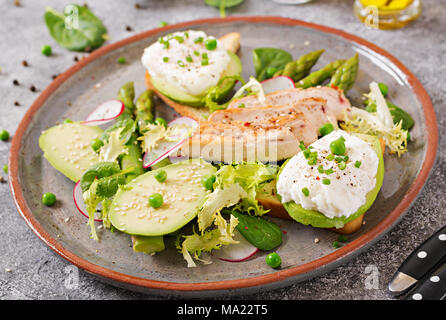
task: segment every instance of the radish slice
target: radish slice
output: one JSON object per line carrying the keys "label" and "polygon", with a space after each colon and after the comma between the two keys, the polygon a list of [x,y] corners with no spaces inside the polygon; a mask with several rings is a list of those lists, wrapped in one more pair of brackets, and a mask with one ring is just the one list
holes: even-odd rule
{"label": "radish slice", "polygon": [[213,251],[213,255],[221,260],[231,262],[241,262],[247,260],[256,254],[260,250],[254,246],[250,243],[242,236],[238,230],[234,230],[234,239],[240,242],[239,243],[222,246],[221,249]]}
{"label": "radish slice", "polygon": [[290,77],[284,76],[278,76],[273,78],[265,80],[261,82],[265,94],[266,94],[281,90],[285,90],[295,88],[295,86],[294,82]]}
{"label": "radish slice", "polygon": [[[80,186],[80,181],[78,181],[75,185],[74,189],[73,190],[73,199],[76,207],[80,213],[84,216],[89,219],[89,216],[84,203],[83,197],[82,190]],[[93,219],[98,222],[102,222],[102,219],[97,218]]]}
{"label": "radish slice", "polygon": [[115,119],[122,114],[125,109],[124,105],[121,101],[117,100],[110,100],[103,103],[96,108],[93,112],[89,114],[86,120],[82,121],[82,124],[91,125],[102,125],[107,123]]}
{"label": "radish slice", "polygon": [[187,141],[190,137],[183,138],[189,131],[191,129],[193,130],[198,127],[198,123],[194,120],[190,118],[186,117],[180,117],[168,123],[168,127],[171,127],[175,125],[182,124],[188,126],[184,128],[180,128],[176,134],[169,136],[170,141],[164,140],[158,143],[157,148],[145,153],[143,160],[143,167],[147,168],[159,162],[165,158],[169,156],[178,150],[183,143]]}

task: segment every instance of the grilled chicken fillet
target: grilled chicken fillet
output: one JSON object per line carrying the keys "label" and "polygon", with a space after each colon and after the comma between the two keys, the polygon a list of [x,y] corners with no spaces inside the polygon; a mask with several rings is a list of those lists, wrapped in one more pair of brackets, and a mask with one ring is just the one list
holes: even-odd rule
{"label": "grilled chicken fillet", "polygon": [[301,140],[306,145],[310,144],[317,139],[317,133],[302,112],[294,112],[293,113],[282,116],[254,122],[246,121],[232,121],[231,123],[215,122],[201,122],[198,130],[187,142],[181,146],[181,154],[192,158],[201,157],[206,160],[218,162],[222,161],[227,163],[235,161],[253,161],[274,162],[291,157],[299,151],[299,145]]}
{"label": "grilled chicken fillet", "polygon": [[312,98],[320,98],[326,101],[327,110],[333,113],[337,120],[343,120],[344,116],[344,112],[347,112],[351,110],[351,106],[349,101],[345,96],[342,91],[334,88],[320,86],[322,87],[314,87],[306,89],[294,88],[293,89],[281,90],[264,95],[266,99],[263,105],[260,102],[256,96],[249,96],[239,99],[233,101],[229,104],[228,109],[233,109],[237,108],[241,105],[245,108],[256,108],[264,106],[280,106],[289,105],[303,99]]}

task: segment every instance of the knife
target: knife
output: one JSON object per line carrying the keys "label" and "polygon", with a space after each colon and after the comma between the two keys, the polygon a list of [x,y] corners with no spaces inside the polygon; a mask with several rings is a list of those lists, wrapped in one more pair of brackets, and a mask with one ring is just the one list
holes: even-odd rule
{"label": "knife", "polygon": [[406,296],[405,300],[442,300],[446,298],[446,261],[436,269],[422,282],[416,287]]}
{"label": "knife", "polygon": [[433,235],[416,248],[401,265],[390,282],[388,288],[391,293],[396,296],[406,292],[417,283],[424,276],[438,264],[446,255],[446,225],[445,225]]}

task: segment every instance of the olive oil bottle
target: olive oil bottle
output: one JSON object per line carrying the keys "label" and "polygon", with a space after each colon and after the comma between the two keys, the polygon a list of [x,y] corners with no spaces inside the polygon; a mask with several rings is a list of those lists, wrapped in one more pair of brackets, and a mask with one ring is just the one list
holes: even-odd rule
{"label": "olive oil bottle", "polygon": [[354,7],[354,12],[358,19],[371,28],[380,29],[393,29],[402,28],[419,17],[422,11],[422,7],[421,0],[355,0]]}

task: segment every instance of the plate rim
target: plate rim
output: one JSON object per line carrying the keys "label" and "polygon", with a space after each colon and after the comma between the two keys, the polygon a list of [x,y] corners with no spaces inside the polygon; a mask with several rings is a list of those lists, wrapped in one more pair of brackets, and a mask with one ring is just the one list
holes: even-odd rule
{"label": "plate rim", "polygon": [[[415,75],[395,57],[385,50],[362,38],[335,28],[291,18],[275,16],[232,16],[223,18],[217,17],[192,20],[145,31],[100,48],[96,50],[61,74],[40,94],[27,111],[20,122],[11,142],[9,157],[9,184],[16,207],[22,217],[34,233],[54,251],[69,262],[90,273],[119,283],[164,292],[195,292],[243,289],[284,282],[307,273],[314,273],[324,267],[337,264],[341,259],[359,252],[361,248],[382,236],[395,225],[415,200],[428,179],[436,158],[438,141],[438,126],[435,112],[429,95]],[[100,266],[81,258],[64,247],[44,229],[33,215],[26,203],[18,174],[19,170],[19,153],[24,135],[35,114],[56,89],[70,77],[97,58],[117,49],[137,41],[171,30],[184,28],[202,24],[235,23],[237,22],[254,23],[262,23],[302,27],[341,37],[349,41],[366,47],[391,61],[405,75],[412,90],[422,106],[427,133],[427,147],[422,165],[414,181],[397,206],[381,221],[373,228],[363,235],[333,252],[320,258],[298,266],[264,275],[232,280],[186,283],[155,280],[133,276]]]}

